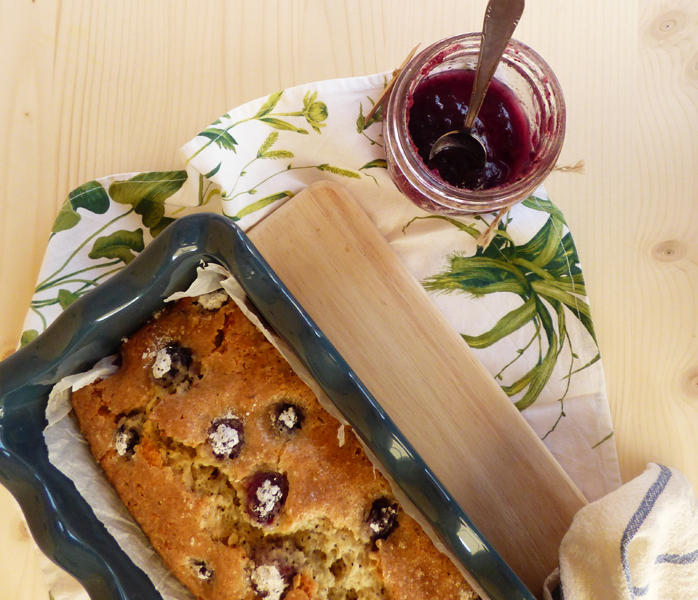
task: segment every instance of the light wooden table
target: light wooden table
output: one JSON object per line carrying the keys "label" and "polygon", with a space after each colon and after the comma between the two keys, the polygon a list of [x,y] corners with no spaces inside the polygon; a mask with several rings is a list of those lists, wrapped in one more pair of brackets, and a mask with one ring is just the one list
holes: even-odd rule
{"label": "light wooden table", "polygon": [[[318,80],[392,70],[418,41],[424,45],[451,34],[479,29],[486,0],[372,0],[251,0],[245,1],[147,0],[0,0],[0,355],[6,355],[15,347],[57,209],[71,189],[93,178],[121,172],[182,168],[176,150],[214,119],[236,105],[288,86]],[[547,182],[548,191],[567,217],[582,260],[601,349],[624,481],[636,476],[652,460],[680,469],[698,486],[698,160],[698,6],[694,0],[530,0],[515,37],[539,50],[562,82],[568,105],[568,133],[560,164],[586,163],[585,175],[554,173]],[[20,517],[9,494],[0,487],[0,595],[3,600],[45,600],[48,595]]]}

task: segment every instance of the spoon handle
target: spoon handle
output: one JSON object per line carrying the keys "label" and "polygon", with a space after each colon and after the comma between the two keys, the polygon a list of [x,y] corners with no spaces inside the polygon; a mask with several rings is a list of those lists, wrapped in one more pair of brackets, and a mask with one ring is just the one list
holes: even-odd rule
{"label": "spoon handle", "polygon": [[481,42],[474,84],[464,125],[466,130],[471,130],[483,101],[491,80],[495,72],[505,48],[515,29],[524,10],[524,0],[490,0],[487,6],[484,19]]}

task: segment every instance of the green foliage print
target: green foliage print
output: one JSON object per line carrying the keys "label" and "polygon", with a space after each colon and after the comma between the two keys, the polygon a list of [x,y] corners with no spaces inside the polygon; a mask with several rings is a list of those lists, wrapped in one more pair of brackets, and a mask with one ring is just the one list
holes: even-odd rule
{"label": "green foliage print", "polygon": [[59,212],[52,228],[52,233],[56,233],[72,228],[80,222],[81,217],[77,210],[78,208],[82,208],[96,214],[103,214],[109,209],[109,197],[102,185],[95,181],[90,181],[73,190]]}
{"label": "green foliage print", "polygon": [[387,169],[387,161],[384,159],[375,159],[366,163],[358,169],[361,171],[368,177],[372,178],[376,185],[379,185],[376,177],[366,171],[370,169],[380,168],[383,169]]}
{"label": "green foliage print", "polygon": [[144,248],[143,230],[139,228],[135,231],[118,230],[107,236],[101,237],[96,239],[91,252],[87,255],[94,260],[101,258],[116,259],[121,261],[126,265],[130,263],[135,257],[136,253],[140,253]]}
{"label": "green foliage print", "polygon": [[[279,133],[275,130],[265,139],[252,159],[243,166],[231,189],[222,194],[223,200],[232,200],[244,195],[257,195],[259,187],[281,174],[289,171],[313,169],[347,178],[360,179],[361,175],[354,171],[334,166],[326,163],[311,165],[293,166],[290,160],[294,158],[294,154],[287,150],[273,149],[279,137]],[[245,190],[236,192],[238,185],[243,177],[247,176],[250,165],[260,160],[288,160],[286,166],[272,173]],[[244,217],[257,211],[280,199],[293,197],[293,193],[289,190],[282,190],[268,195],[247,205],[234,215],[226,215],[234,221],[238,221]]]}
{"label": "green foliage print", "polygon": [[[356,122],[357,133],[361,134],[369,141],[371,145],[377,145],[381,147],[384,146],[375,139],[370,137],[366,132],[373,124],[382,122],[384,102],[379,106],[371,116],[367,119],[363,112],[363,104],[359,103],[359,113]],[[371,97],[367,96],[367,100],[370,102],[371,108],[375,106],[375,102]],[[383,88],[387,87],[388,83],[387,79],[384,79]],[[367,115],[369,114],[371,109],[368,110]]]}
{"label": "green foliage print", "polygon": [[[570,233],[562,234],[565,222],[561,213],[551,202],[531,196],[522,203],[529,208],[548,213],[549,217],[541,229],[525,244],[518,246],[514,244],[506,229],[510,221],[500,223],[495,237],[486,249],[479,248],[473,257],[454,252],[447,257],[447,266],[443,271],[423,280],[424,288],[433,293],[464,293],[476,298],[499,292],[508,292],[518,295],[523,302],[520,306],[501,317],[491,330],[479,335],[461,335],[472,348],[486,348],[507,337],[529,323],[533,323],[533,334],[528,343],[518,350],[516,357],[503,367],[495,377],[501,381],[506,370],[525,355],[537,355],[535,363],[523,376],[502,388],[509,397],[524,393],[515,404],[520,411],[534,403],[550,379],[564,347],[569,348],[571,358],[566,377],[566,389],[560,400],[560,415],[546,435],[550,434],[565,415],[564,404],[572,376],[599,360],[598,345],[596,356],[586,364],[575,368],[579,357],[574,351],[566,322],[570,315],[581,323],[596,345],[596,340],[588,305],[581,297],[587,295],[577,253]],[[476,239],[481,233],[476,225],[463,223],[445,216],[430,215],[413,219],[404,228],[419,219],[438,219],[443,220]]]}
{"label": "green foliage print", "polygon": [[325,103],[317,100],[317,92],[312,93],[308,92],[304,96],[302,109],[297,111],[273,113],[284,92],[283,90],[269,96],[265,102],[255,115],[223,126],[223,122],[230,119],[228,114],[224,115],[205,130],[198,135],[209,140],[191,156],[186,160],[187,164],[200,153],[212,144],[216,144],[219,148],[236,152],[238,143],[231,133],[234,128],[246,122],[257,121],[265,124],[274,129],[292,131],[296,133],[307,135],[307,130],[279,117],[302,117],[313,130],[320,134],[329,114]]}
{"label": "green foliage print", "polygon": [[114,181],[109,188],[109,195],[115,203],[132,205],[134,211],[142,217],[143,225],[149,228],[151,234],[154,238],[168,225],[175,219],[164,217],[164,204],[166,200],[180,189],[187,178],[187,171],[172,171],[170,172],[151,172],[139,174],[126,181]]}
{"label": "green foliage print", "polygon": [[[237,153],[238,142],[231,133],[235,128],[245,122],[257,121],[274,129],[262,143],[251,160],[242,167],[230,189],[224,190],[210,189],[211,183],[203,187],[204,178],[211,179],[221,167],[221,163],[200,178],[200,205],[208,202],[212,194],[220,193],[222,200],[231,201],[241,196],[258,194],[260,187],[281,174],[295,170],[314,169],[342,177],[360,179],[361,173],[325,163],[310,165],[294,166],[290,161],[295,158],[293,152],[275,147],[279,139],[279,131],[287,131],[307,135],[309,131],[293,123],[292,119],[303,118],[306,124],[320,135],[330,114],[327,105],[318,99],[318,93],[308,91],[304,96],[301,110],[286,112],[275,112],[284,92],[283,90],[269,96],[264,103],[253,116],[230,123],[231,118],[229,114],[224,115],[199,135],[205,137],[209,140],[187,159],[187,163],[212,144],[216,145],[220,148]],[[234,221],[237,221],[281,199],[293,196],[291,190],[277,190],[243,207],[234,215],[226,215]],[[251,165],[260,160],[285,161],[285,165],[244,189],[238,189],[244,178],[248,175]]]}
{"label": "green foliage print", "polygon": [[[134,230],[113,230],[114,224],[133,213],[138,214],[144,227],[148,228],[152,238],[158,235],[175,219],[165,216],[165,201],[182,187],[187,178],[186,171],[141,173],[125,181],[114,181],[107,190],[97,181],[88,182],[70,193],[59,213],[53,227],[52,236],[74,228],[81,220],[80,209],[100,215],[107,213],[112,202],[130,207],[81,241],[61,266],[37,285],[30,307],[40,318],[44,330],[47,326],[46,309],[57,305],[63,310],[105,279],[131,262],[145,248],[144,231],[141,227]],[[21,346],[27,345],[41,333],[34,328],[23,332]],[[87,258],[95,263],[84,266],[85,259],[84,250],[89,247]]]}
{"label": "green foliage print", "polygon": [[[363,111],[363,104],[359,102],[359,113],[356,122],[356,126],[357,132],[363,136],[369,141],[371,146],[377,145],[382,148],[384,146],[375,139],[369,136],[367,130],[374,124],[382,122],[384,102],[381,104],[369,118],[366,118],[370,113],[371,108],[365,117]],[[368,177],[372,178],[378,186],[378,182],[376,177],[367,171],[376,168],[387,169],[387,161],[383,158],[377,158],[366,163],[358,170]],[[370,103],[372,109],[375,105],[375,101],[368,95],[367,99]],[[384,79],[384,89],[388,84],[387,79]]]}

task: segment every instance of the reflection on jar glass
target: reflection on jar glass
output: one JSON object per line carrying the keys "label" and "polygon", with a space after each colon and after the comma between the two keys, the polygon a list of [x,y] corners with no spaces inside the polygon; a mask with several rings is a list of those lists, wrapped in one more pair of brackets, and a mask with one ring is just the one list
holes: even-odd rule
{"label": "reflection on jar glass", "polygon": [[483,138],[489,155],[485,174],[473,179],[459,172],[460,164],[449,173],[447,156],[442,163],[426,162],[429,148],[442,132],[462,128],[480,44],[480,33],[454,36],[436,43],[415,57],[398,76],[389,98],[384,107],[383,132],[389,173],[397,188],[418,206],[432,213],[453,215],[486,213],[510,206],[529,196],[553,169],[562,148],[565,130],[565,103],[558,81],[550,68],[536,52],[519,42],[511,40],[501,60],[473,130]]}

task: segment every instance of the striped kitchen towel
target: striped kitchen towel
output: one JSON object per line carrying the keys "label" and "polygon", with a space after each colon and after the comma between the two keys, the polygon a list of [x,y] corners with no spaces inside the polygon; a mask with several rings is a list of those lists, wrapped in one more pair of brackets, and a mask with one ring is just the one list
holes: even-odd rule
{"label": "striped kitchen towel", "polygon": [[588,505],[578,513],[560,548],[559,589],[547,596],[564,600],[591,600],[602,599],[683,600],[698,599],[698,503],[690,482],[680,472],[651,462],[643,474],[601,499]]}

